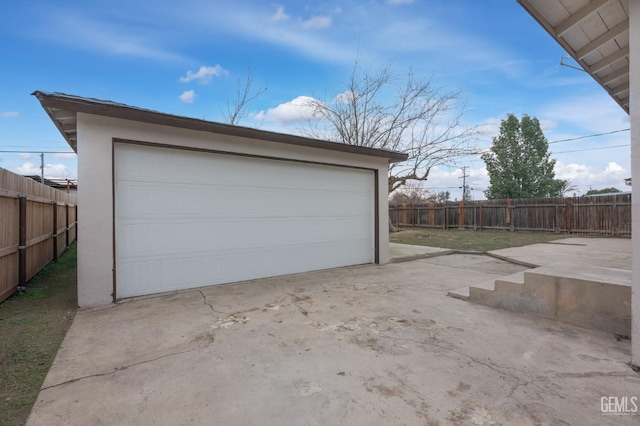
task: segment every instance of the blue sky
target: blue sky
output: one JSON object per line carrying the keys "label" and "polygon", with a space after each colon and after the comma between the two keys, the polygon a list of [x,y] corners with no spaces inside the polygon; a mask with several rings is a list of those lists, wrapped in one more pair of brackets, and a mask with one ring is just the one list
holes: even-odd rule
{"label": "blue sky", "polygon": [[[341,91],[356,57],[374,67],[389,63],[400,76],[411,67],[418,78],[433,78],[442,87],[460,90],[468,108],[463,121],[483,129],[477,145],[489,146],[507,112],[539,117],[549,142],[629,128],[628,115],[585,73],[558,65],[564,52],[514,0],[403,0],[299,2],[283,2],[195,0],[142,2],[117,0],[103,1],[68,1],[15,1],[3,14],[3,24],[0,28],[0,88],[0,150],[69,151],[69,147],[31,93],[35,90],[54,91],[109,100],[179,115],[220,121],[227,101],[235,96],[236,84],[251,68],[255,85],[266,85],[269,89],[250,105],[250,115],[242,124],[282,132],[299,133],[301,112],[294,100],[304,95],[322,100]],[[630,175],[629,131],[549,145],[557,160],[556,175],[577,185],[581,194],[589,189],[613,186],[626,191],[622,180]],[[449,190],[454,198],[460,196],[461,166],[467,166],[473,196],[480,199],[489,182],[479,157],[470,157],[453,166],[435,168],[425,187],[434,191]],[[75,156],[66,154],[46,154],[45,177],[76,178]],[[0,166],[18,173],[38,173],[38,155],[0,152]],[[564,152],[620,145],[624,147]]]}

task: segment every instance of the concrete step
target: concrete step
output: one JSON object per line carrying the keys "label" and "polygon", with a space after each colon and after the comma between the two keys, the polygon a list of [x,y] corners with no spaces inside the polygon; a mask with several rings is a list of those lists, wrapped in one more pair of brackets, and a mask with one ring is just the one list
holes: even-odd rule
{"label": "concrete step", "polygon": [[525,282],[525,271],[521,271],[521,272],[500,278],[495,280],[495,287],[496,291],[510,292],[514,292],[518,293],[523,291],[524,286]]}
{"label": "concrete step", "polygon": [[455,290],[448,291],[447,296],[454,298],[456,298],[462,300],[468,300],[470,295],[469,292],[469,287],[464,286],[466,287],[462,287]]}
{"label": "concrete step", "polygon": [[473,285],[469,287],[470,300],[475,301],[481,301],[491,297],[495,290],[495,280],[492,280]]}
{"label": "concrete step", "polygon": [[622,335],[629,335],[630,328],[631,271],[609,268],[564,264],[541,267],[449,292],[449,296],[497,308],[551,318],[575,325],[611,332]]}

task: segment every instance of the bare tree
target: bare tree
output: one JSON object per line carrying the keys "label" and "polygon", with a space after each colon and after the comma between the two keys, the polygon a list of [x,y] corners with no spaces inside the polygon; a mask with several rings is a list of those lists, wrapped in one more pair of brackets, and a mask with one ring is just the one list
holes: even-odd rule
{"label": "bare tree", "polygon": [[372,147],[403,152],[409,155],[409,161],[391,164],[389,168],[389,193],[413,181],[426,181],[433,166],[453,163],[461,157],[476,153],[476,149],[470,145],[477,134],[476,128],[463,126],[462,119],[465,108],[460,92],[437,87],[431,78],[424,81],[417,79],[410,69],[405,79],[399,79],[388,64],[378,71],[364,68],[357,59],[343,91],[327,102],[311,100],[315,120],[309,120],[307,132],[310,136],[366,147]]}
{"label": "bare tree", "polygon": [[409,182],[403,187],[395,190],[390,196],[389,200],[391,204],[404,204],[415,205],[424,204],[436,198],[426,189],[422,186],[422,182]]}
{"label": "bare tree", "polygon": [[247,117],[249,113],[247,105],[267,91],[267,84],[256,89],[253,86],[253,75],[252,70],[248,67],[246,80],[239,79],[236,83],[236,99],[233,101],[227,100],[227,104],[226,111],[220,109],[225,122],[232,125],[238,125],[240,121]]}

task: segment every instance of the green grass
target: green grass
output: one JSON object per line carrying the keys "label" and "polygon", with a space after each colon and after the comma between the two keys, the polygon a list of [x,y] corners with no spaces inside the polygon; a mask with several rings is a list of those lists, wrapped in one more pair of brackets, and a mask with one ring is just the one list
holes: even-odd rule
{"label": "green grass", "polygon": [[0,304],[0,425],[5,426],[21,425],[25,423],[48,371],[76,313],[77,306],[76,261],[77,247],[74,243],[57,262],[50,264],[27,283],[27,291],[15,294]]}
{"label": "green grass", "polygon": [[77,249],[76,244],[72,244],[66,252],[55,262],[51,263],[30,280],[27,285],[27,291],[18,293],[17,297],[24,299],[42,299],[48,297],[59,279],[63,279],[75,273],[75,269],[77,265]]}
{"label": "green grass", "polygon": [[545,242],[576,236],[571,235],[537,232],[482,231],[448,229],[450,230],[417,228],[403,228],[398,232],[390,234],[390,241],[396,243],[437,247],[459,250],[467,250],[484,252]]}

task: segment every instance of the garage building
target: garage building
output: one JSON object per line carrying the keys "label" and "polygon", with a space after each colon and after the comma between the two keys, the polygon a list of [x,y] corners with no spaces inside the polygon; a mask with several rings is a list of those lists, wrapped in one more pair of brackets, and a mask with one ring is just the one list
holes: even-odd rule
{"label": "garage building", "polygon": [[102,306],[128,297],[367,263],[385,264],[389,259],[387,174],[389,161],[406,161],[405,154],[270,132],[166,114],[107,101],[37,91],[35,95],[78,157],[79,202],[78,300],[81,308]]}

